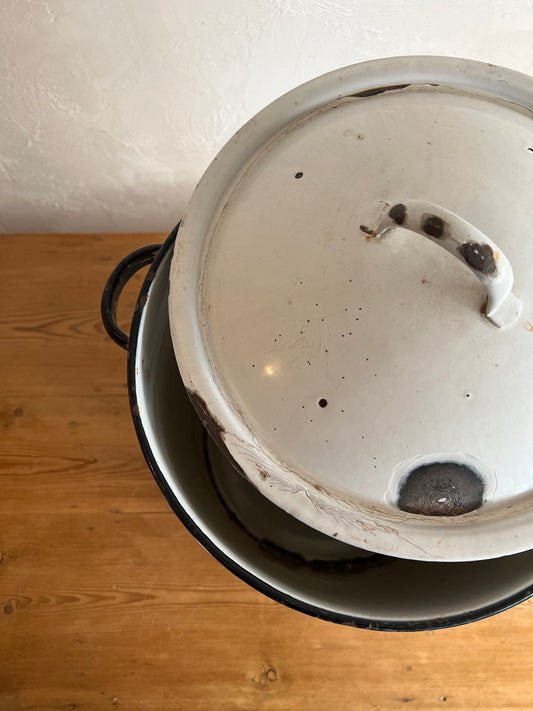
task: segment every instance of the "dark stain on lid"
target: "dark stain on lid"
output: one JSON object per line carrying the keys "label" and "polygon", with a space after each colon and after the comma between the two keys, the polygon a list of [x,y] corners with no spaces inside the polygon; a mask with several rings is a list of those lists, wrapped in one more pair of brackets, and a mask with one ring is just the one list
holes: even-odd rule
{"label": "dark stain on lid", "polygon": [[214,417],[211,413],[204,400],[193,390],[187,389],[188,395],[204,427],[218,447],[232,463],[235,469],[245,478],[247,477],[243,470],[233,457],[226,445],[223,436],[225,432],[223,427]]}
{"label": "dark stain on lid", "polygon": [[435,215],[423,215],[421,225],[422,230],[428,235],[436,238],[440,238],[443,236],[445,223],[441,218]]}
{"label": "dark stain on lid", "polygon": [[400,203],[393,206],[389,211],[389,216],[396,224],[401,225],[404,223],[406,216],[406,206]]}
{"label": "dark stain on lid", "polygon": [[483,504],[484,483],[478,474],[472,469],[466,465],[451,461],[431,463],[419,466],[412,470],[402,483],[400,490],[397,504],[399,509],[406,512],[428,516],[458,516],[475,510]]}
{"label": "dark stain on lid", "polygon": [[348,96],[359,98],[369,97],[373,96],[390,91],[400,90],[407,88],[411,84],[401,84],[397,85],[393,85],[380,87],[361,91]]}
{"label": "dark stain on lid", "polygon": [[496,272],[497,268],[492,248],[487,244],[480,244],[476,242],[465,242],[459,246],[459,251],[465,262],[475,270],[487,275],[491,275]]}

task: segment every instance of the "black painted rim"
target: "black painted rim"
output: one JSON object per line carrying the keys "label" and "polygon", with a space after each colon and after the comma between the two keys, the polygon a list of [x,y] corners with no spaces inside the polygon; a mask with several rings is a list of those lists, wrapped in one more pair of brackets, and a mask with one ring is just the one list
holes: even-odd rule
{"label": "black painted rim", "polygon": [[481,620],[511,608],[533,596],[533,584],[508,597],[486,606],[460,614],[414,621],[378,620],[338,613],[302,601],[279,590],[260,579],[238,564],[224,553],[198,526],[190,517],[170,488],[153,454],[140,417],[137,401],[135,355],[137,348],[140,323],[150,287],[161,263],[174,244],[179,228],[179,222],[159,250],[146,276],[140,291],[131,325],[128,344],[127,373],[129,399],[133,422],[144,457],[158,485],[174,512],[183,524],[202,546],[229,571],[256,590],[273,600],[299,612],[333,623],[371,630],[407,632],[412,631],[427,631],[459,626]]}

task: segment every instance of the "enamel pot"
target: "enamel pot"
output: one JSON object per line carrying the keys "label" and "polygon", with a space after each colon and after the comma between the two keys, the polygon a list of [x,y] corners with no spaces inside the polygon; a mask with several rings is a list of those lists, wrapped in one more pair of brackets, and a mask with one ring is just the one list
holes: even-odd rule
{"label": "enamel pot", "polygon": [[[533,79],[500,67],[455,58],[403,57],[360,64],[324,75],[284,95],[253,118],[223,147],[198,184],[182,221],[162,247],[153,244],[130,255],[113,272],[103,294],[102,313],[107,332],[128,351],[128,388],[137,435],[152,472],[174,510],[199,541],[234,573],[272,598],[310,614],[341,623],[387,630],[430,629],[468,622],[495,613],[531,596],[533,589],[533,235],[527,198],[533,190]],[[152,263],[141,291],[128,338],[115,323],[116,304],[123,285],[139,267]]]}
{"label": "enamel pot", "polygon": [[[176,365],[170,333],[167,301],[170,268],[177,230],[173,231],[164,245],[150,245],[129,255],[116,267],[105,288],[102,300],[102,318],[110,337],[127,350],[128,390],[135,429],[148,466],[173,510],[201,545],[238,577],[272,599],[307,614],[337,623],[379,630],[429,630],[468,623],[502,611],[533,595],[533,551],[483,561],[445,563],[408,560],[361,550],[310,528],[271,502],[238,473],[202,425],[190,401]],[[116,302],[125,283],[140,267],[151,264],[138,298],[128,338],[116,324]]]}

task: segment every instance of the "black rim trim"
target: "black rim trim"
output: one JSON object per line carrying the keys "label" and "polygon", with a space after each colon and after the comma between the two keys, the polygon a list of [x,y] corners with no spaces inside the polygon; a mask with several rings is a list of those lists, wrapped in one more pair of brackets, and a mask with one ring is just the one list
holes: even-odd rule
{"label": "black rim trim", "polygon": [[435,630],[463,625],[486,618],[515,606],[533,596],[533,584],[521,591],[498,602],[460,614],[414,621],[378,620],[352,616],[331,611],[302,601],[278,590],[249,572],[223,553],[189,516],[170,488],[153,455],[138,412],[136,392],[135,354],[137,346],[140,322],[151,284],[162,261],[174,244],[180,223],[177,224],[161,247],[147,274],[140,291],[132,321],[129,338],[127,364],[127,374],[129,398],[133,421],[143,454],[153,476],[172,509],[183,524],[203,547],[228,570],[254,589],[275,601],[295,610],[320,619],[338,624],[372,630],[405,632]]}

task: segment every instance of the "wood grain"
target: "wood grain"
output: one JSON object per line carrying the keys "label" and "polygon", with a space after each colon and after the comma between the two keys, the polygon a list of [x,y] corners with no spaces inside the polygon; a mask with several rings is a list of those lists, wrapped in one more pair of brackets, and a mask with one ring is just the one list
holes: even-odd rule
{"label": "wood grain", "polygon": [[[336,626],[284,608],[246,586],[207,554],[173,515],[146,467],[133,430],[126,392],[125,353],[109,341],[99,321],[99,301],[102,287],[113,266],[133,248],[158,240],[159,235],[16,236],[0,237],[0,436],[0,711],[93,711],[105,709],[210,711],[214,710],[305,711],[412,710],[467,711],[473,709],[507,711],[533,708],[533,605],[530,601],[490,619],[461,628],[430,633],[381,633]],[[124,323],[133,309],[139,278],[120,302]]]}

